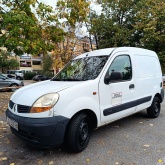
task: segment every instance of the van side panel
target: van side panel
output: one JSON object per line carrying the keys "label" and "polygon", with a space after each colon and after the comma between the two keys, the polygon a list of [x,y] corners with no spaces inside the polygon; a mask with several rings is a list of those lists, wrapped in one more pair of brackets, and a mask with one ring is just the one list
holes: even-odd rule
{"label": "van side panel", "polygon": [[151,54],[145,55],[135,54],[134,57],[135,64],[136,68],[136,72],[137,86],[136,85],[137,90],[137,94],[140,100],[140,98],[143,98],[149,97],[151,98],[150,101],[149,101],[138,106],[137,107],[136,111],[139,111],[143,109],[148,108],[151,104],[154,96],[158,93],[160,93],[160,85],[162,81],[161,71],[159,61],[156,55],[157,54],[152,53]]}

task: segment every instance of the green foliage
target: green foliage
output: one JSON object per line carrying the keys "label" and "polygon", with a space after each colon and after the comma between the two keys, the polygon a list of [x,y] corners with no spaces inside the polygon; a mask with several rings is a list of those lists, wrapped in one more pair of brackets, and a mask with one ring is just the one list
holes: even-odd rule
{"label": "green foliage", "polygon": [[37,74],[34,72],[27,72],[25,73],[24,74],[24,79],[26,80],[30,80]]}
{"label": "green foliage", "polygon": [[19,67],[19,64],[17,60],[15,59],[10,59],[8,62],[9,69],[11,69]]}
{"label": "green foliage", "polygon": [[49,70],[50,71],[46,71],[40,70],[42,71],[34,72],[25,72],[24,75],[24,79],[27,80],[32,80],[33,77],[37,75],[44,75],[49,77],[53,77],[54,75],[53,71]]}
{"label": "green foliage", "polygon": [[[34,55],[43,54],[44,58],[44,70],[48,70],[48,66],[52,63],[47,64],[47,60],[46,56],[50,51],[58,49],[58,47],[64,39],[66,35],[66,30],[69,34],[75,32],[76,27],[78,23],[82,24],[84,20],[85,20],[89,10],[89,2],[80,0],[72,0],[68,1],[64,0],[58,0],[56,8],[50,6],[36,0],[2,0],[2,4],[0,7],[1,11],[0,16],[1,25],[0,23],[0,29],[4,29],[7,31],[1,35],[0,42],[0,47],[2,46],[6,47],[9,52],[13,51],[17,55],[21,55],[25,53]],[[65,21],[61,24],[58,20],[62,18],[67,21]]]}
{"label": "green foliage", "polygon": [[1,49],[0,54],[0,67],[2,71],[2,72],[6,72],[6,70],[10,69],[14,69],[18,67],[19,65],[19,64],[16,59],[13,59],[13,58],[9,52],[6,51],[2,51]]}
{"label": "green foliage", "polygon": [[77,24],[75,23],[82,23],[87,19],[87,15],[89,12],[89,8],[90,2],[89,2],[86,0],[58,0],[57,4],[57,8],[59,13],[60,18],[65,18],[67,21],[66,20],[67,26],[75,27]]}
{"label": "green foliage", "polygon": [[2,17],[2,21],[0,25],[0,29],[5,29],[6,33],[1,36],[0,41],[0,46],[3,46],[7,48],[9,52],[13,51],[16,55],[21,55],[24,53],[33,54],[31,55],[46,54],[48,50],[49,51],[53,50],[56,46],[57,42],[60,42],[63,38],[64,32],[58,25],[58,21],[55,13],[53,13],[52,7],[49,6],[42,3],[38,3],[38,1],[34,0],[28,1],[30,0],[24,0],[20,1],[16,0],[9,1],[11,0],[2,0],[2,4],[5,6],[3,11],[0,15]]}
{"label": "green foliage", "polygon": [[165,25],[165,0],[154,0],[156,1],[150,0],[103,0],[97,2],[102,4],[102,12],[101,14],[91,11],[86,24],[88,28],[89,33],[95,37],[97,48],[113,47],[126,46],[143,47],[155,51],[159,56],[160,61],[163,69],[165,66]]}
{"label": "green foliage", "polygon": [[135,13],[138,1],[139,0],[122,0],[118,1],[110,0],[102,0],[102,12],[99,16],[96,12],[92,11],[91,12],[89,16],[89,20],[88,25],[91,27],[89,31],[92,35],[94,35],[97,42],[97,48],[113,47],[126,46],[136,46],[137,40],[138,39],[135,35],[135,31],[133,26],[134,24]]}
{"label": "green foliage", "polygon": [[53,60],[51,56],[49,55],[45,56],[43,58],[43,71],[46,72],[52,69]]}
{"label": "green foliage", "polygon": [[141,46],[155,51],[159,54],[162,65],[164,65],[165,63],[165,46],[164,48],[165,42],[165,30],[164,32],[165,26],[165,1],[163,0],[154,0],[156,1],[149,0],[139,1],[139,11],[136,16],[136,19],[135,26],[134,26],[141,36],[140,43]]}
{"label": "green foliage", "polygon": [[[0,7],[0,29],[5,29],[6,33],[0,34],[0,47],[5,46],[10,53],[12,51],[18,55],[25,53],[34,55],[43,54],[45,60],[44,65],[44,71],[50,70],[51,61],[47,62],[50,58],[46,58],[48,51],[54,50],[54,56],[61,56],[61,58],[64,63],[72,58],[72,52],[69,52],[68,49],[75,37],[76,28],[80,28],[85,21],[90,37],[95,37],[97,48],[128,46],[142,47],[156,51],[158,54],[163,68],[165,68],[165,18],[165,0],[98,0],[94,1],[102,5],[102,9],[101,14],[94,11],[90,10],[90,1],[86,0],[58,0],[56,7],[49,6],[35,0],[1,0],[2,4]],[[68,48],[62,50],[60,45],[64,43],[64,41],[67,44],[64,46]],[[60,23],[59,19],[63,18],[64,22]],[[70,43],[66,38],[70,37]]]}

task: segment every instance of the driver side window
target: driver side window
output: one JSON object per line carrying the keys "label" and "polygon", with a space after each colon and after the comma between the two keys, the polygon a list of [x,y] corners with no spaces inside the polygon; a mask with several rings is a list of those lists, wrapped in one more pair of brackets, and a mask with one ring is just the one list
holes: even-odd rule
{"label": "driver side window", "polygon": [[111,65],[108,70],[107,75],[108,76],[110,76],[112,72],[118,72],[122,73],[122,78],[123,76],[122,80],[119,81],[126,80],[131,80],[132,76],[132,67],[130,57],[127,55],[119,55],[121,56],[117,56],[113,61],[111,64]]}

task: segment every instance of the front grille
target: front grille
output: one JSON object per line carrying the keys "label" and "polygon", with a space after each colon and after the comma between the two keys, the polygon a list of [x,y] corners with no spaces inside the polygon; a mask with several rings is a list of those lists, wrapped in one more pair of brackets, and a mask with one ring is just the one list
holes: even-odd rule
{"label": "front grille", "polygon": [[[17,104],[17,109],[18,113],[29,113],[30,111],[30,106],[28,106]],[[10,100],[9,103],[10,110],[11,108],[12,110],[15,103]]]}
{"label": "front grille", "polygon": [[18,103],[17,108],[18,113],[29,113],[30,109],[30,106],[20,105]]}

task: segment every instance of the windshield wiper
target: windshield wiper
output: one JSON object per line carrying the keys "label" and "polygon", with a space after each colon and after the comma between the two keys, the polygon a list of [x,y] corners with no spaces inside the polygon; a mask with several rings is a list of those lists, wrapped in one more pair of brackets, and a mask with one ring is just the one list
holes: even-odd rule
{"label": "windshield wiper", "polygon": [[62,79],[62,81],[82,81],[82,80],[74,78],[65,78],[67,79]]}
{"label": "windshield wiper", "polygon": [[58,78],[55,78],[51,79],[51,81],[62,81],[62,80]]}
{"label": "windshield wiper", "polygon": [[82,81],[82,80],[74,78],[67,78],[63,79],[55,78],[50,80],[55,81]]}

